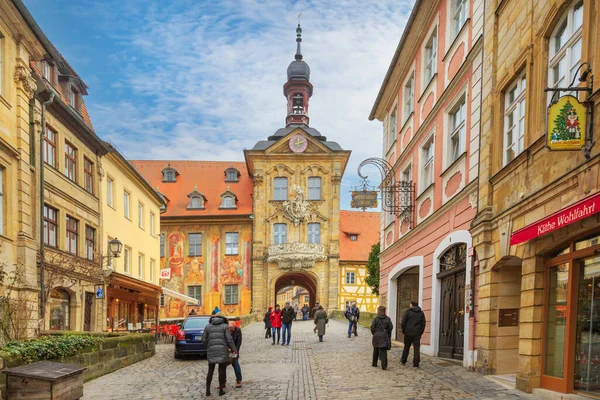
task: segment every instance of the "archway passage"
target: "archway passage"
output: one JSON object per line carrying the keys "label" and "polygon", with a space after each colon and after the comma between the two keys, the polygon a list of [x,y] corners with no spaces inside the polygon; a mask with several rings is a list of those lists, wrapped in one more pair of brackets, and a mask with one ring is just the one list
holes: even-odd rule
{"label": "archway passage", "polygon": [[300,272],[290,272],[279,277],[275,283],[275,291],[273,295],[273,299],[277,300],[277,294],[284,288],[292,286],[299,286],[304,288],[308,291],[309,297],[309,307],[311,310],[314,306],[316,301],[317,285],[308,275]]}

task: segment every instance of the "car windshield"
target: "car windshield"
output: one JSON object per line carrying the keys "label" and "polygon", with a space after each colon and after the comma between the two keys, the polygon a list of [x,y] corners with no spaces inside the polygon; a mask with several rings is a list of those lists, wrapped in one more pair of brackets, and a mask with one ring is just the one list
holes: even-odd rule
{"label": "car windshield", "polygon": [[209,318],[207,317],[205,318],[189,318],[184,322],[183,327],[184,330],[195,329],[204,329],[209,322]]}

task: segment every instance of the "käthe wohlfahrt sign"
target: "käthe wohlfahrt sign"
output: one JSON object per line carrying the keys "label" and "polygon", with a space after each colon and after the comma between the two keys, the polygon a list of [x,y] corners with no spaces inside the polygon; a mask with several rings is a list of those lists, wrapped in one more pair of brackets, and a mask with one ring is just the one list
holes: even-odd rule
{"label": "k\u00e4the wohlfahrt sign", "polygon": [[577,221],[600,212],[600,193],[595,194],[576,203],[534,223],[518,230],[512,233],[510,241],[510,245],[518,244],[552,232]]}
{"label": "k\u00e4the wohlfahrt sign", "polygon": [[556,103],[551,104],[548,108],[548,118],[547,147],[551,150],[579,150],[585,146],[587,107],[583,104],[575,97],[570,95],[562,96]]}

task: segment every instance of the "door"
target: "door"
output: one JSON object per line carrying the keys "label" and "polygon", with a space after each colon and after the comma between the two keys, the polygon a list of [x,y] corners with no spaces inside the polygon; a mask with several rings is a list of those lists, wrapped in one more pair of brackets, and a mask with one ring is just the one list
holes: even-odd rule
{"label": "door", "polygon": [[464,330],[465,296],[466,262],[466,244],[458,244],[448,249],[440,258],[440,271],[437,276],[440,281],[441,292],[440,307],[439,344],[438,357],[462,360],[464,352]]}
{"label": "door", "polygon": [[418,301],[419,295],[419,272],[418,267],[412,267],[397,278],[397,303],[396,307],[397,312],[396,325],[396,340],[403,341],[404,337],[401,328],[401,322],[403,314],[409,307],[412,300]]}
{"label": "door", "polygon": [[84,331],[91,331],[91,322],[92,306],[93,302],[94,294],[90,292],[86,292],[85,295],[85,302],[84,323]]}

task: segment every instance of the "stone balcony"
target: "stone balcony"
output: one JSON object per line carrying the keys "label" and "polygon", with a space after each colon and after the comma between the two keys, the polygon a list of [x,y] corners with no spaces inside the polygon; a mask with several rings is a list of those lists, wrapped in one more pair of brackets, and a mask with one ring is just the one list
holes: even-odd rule
{"label": "stone balcony", "polygon": [[311,243],[302,243],[297,242],[293,243],[288,243],[268,246],[268,255],[267,260],[268,262],[277,263],[279,268],[285,270],[289,269],[312,268],[314,267],[316,261],[323,261],[327,260],[327,256],[325,254],[325,249],[324,245]]}

